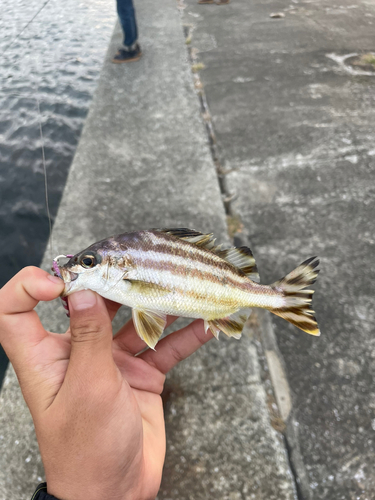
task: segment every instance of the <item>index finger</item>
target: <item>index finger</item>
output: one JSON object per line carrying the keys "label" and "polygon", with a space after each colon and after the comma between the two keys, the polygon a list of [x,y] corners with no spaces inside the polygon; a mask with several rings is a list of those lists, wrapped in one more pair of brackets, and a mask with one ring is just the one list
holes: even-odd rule
{"label": "index finger", "polygon": [[42,325],[36,312],[33,310],[40,300],[47,301],[52,300],[58,297],[64,288],[64,283],[59,279],[36,267],[27,267],[22,270],[7,283],[0,291],[0,341],[9,357],[12,358],[16,349],[20,352],[23,347],[31,343],[35,344],[44,338],[47,334]]}

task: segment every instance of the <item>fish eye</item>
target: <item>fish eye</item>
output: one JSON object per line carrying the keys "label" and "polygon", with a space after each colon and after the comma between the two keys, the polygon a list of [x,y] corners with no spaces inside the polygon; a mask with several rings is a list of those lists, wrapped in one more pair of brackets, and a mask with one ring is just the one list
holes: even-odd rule
{"label": "fish eye", "polygon": [[96,264],[97,263],[95,257],[91,255],[84,255],[80,260],[80,264],[85,268],[93,268]]}

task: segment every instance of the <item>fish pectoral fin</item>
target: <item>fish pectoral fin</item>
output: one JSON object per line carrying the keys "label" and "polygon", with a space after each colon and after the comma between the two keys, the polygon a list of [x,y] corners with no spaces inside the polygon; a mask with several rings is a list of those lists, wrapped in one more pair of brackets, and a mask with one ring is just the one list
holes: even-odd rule
{"label": "fish pectoral fin", "polygon": [[221,250],[214,252],[219,256],[234,266],[239,269],[250,279],[255,282],[259,282],[260,279],[255,260],[251,251],[249,247],[243,246],[242,247],[232,248],[225,250]]}
{"label": "fish pectoral fin", "polygon": [[154,348],[163,332],[166,325],[166,315],[162,313],[155,311],[136,309],[134,308],[132,311],[132,315],[134,326],[139,336],[150,348],[154,349]]}
{"label": "fish pectoral fin", "polygon": [[216,239],[214,238],[212,233],[206,234],[201,233],[197,231],[187,228],[164,228],[160,229],[155,229],[155,231],[160,231],[198,246],[206,248],[212,251],[220,247],[215,247],[215,243]]}
{"label": "fish pectoral fin", "polygon": [[216,338],[218,338],[217,330],[221,331],[229,337],[233,337],[239,339],[241,335],[244,325],[251,313],[251,308],[243,308],[229,316],[209,321],[208,322],[211,331]]}

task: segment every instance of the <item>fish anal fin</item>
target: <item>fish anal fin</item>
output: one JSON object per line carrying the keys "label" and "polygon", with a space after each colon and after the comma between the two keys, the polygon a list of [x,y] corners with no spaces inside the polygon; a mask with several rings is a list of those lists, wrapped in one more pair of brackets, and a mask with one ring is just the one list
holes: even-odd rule
{"label": "fish anal fin", "polygon": [[210,326],[212,332],[214,327],[214,329],[218,329],[227,335],[227,336],[232,337],[239,339],[241,336],[244,325],[251,313],[251,308],[244,308],[226,317],[213,320],[208,322]]}
{"label": "fish anal fin", "polygon": [[154,349],[154,348],[163,332],[166,325],[166,315],[162,313],[155,311],[145,310],[133,308],[132,313],[133,320],[134,326],[139,336],[150,348]]}
{"label": "fish anal fin", "polygon": [[209,329],[216,339],[219,340],[219,337],[220,329],[215,326],[212,321],[209,321],[205,320],[204,323],[205,333],[207,333],[208,329]]}
{"label": "fish anal fin", "polygon": [[255,282],[259,282],[260,280],[255,260],[251,251],[248,247],[243,246],[236,248],[232,248],[225,250],[221,250],[214,252],[219,256],[234,266],[239,269],[250,279]]}

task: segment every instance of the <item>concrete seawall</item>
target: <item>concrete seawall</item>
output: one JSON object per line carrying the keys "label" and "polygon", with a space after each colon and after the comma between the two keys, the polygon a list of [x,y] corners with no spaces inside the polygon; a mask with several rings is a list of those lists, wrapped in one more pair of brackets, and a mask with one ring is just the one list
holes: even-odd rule
{"label": "concrete seawall", "polygon": [[[158,3],[147,0],[139,4],[137,11],[144,55],[139,62],[129,65],[114,65],[109,61],[121,39],[119,29],[115,30],[103,68],[100,80],[69,176],[53,233],[55,253],[74,253],[93,242],[111,234],[152,227],[191,227],[201,231],[214,232],[220,241],[229,243],[224,210],[215,169],[211,156],[190,69],[181,23],[176,4],[162,0]],[[256,323],[246,331],[239,343],[234,340],[212,342],[172,371],[167,381],[168,397],[166,408],[167,454],[164,476],[158,499],[201,499],[216,498],[232,500],[247,498],[289,500],[295,499],[295,489],[281,435],[271,425],[255,345],[251,337],[259,327]],[[43,472],[31,419],[23,402],[13,370],[9,367],[0,399],[0,500],[11,498],[28,499]],[[53,331],[63,331],[68,325],[61,306],[54,302],[38,306],[44,325]],[[49,251],[43,262],[43,268],[50,268]]]}

